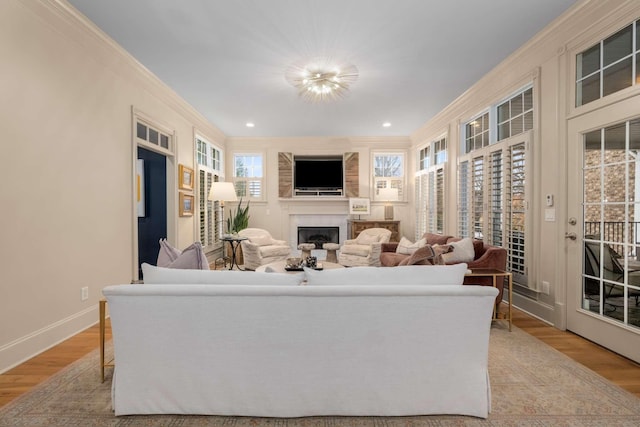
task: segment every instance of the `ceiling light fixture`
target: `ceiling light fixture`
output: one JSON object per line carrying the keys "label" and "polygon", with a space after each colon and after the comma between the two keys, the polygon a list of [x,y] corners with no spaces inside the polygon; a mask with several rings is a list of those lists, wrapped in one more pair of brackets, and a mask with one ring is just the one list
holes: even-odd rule
{"label": "ceiling light fixture", "polygon": [[389,122],[385,122],[381,125],[386,128],[391,127],[391,123]]}
{"label": "ceiling light fixture", "polygon": [[298,94],[306,101],[313,102],[328,102],[333,101],[345,96],[348,92],[350,87],[357,79],[359,74],[357,67],[351,64],[337,63],[327,58],[316,58],[316,59],[291,65],[287,69],[285,73],[286,80],[298,90]]}
{"label": "ceiling light fixture", "polygon": [[255,124],[252,122],[247,122],[246,125],[246,127],[251,128],[255,127]]}

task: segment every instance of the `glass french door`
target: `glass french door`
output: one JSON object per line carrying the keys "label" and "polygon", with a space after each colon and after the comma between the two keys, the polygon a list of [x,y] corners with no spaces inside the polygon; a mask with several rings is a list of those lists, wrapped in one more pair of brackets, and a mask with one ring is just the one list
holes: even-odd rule
{"label": "glass french door", "polygon": [[597,125],[598,119],[604,119],[603,114],[596,112],[569,121],[568,182],[568,212],[566,234],[568,260],[567,279],[567,328],[614,351],[640,362],[640,117]]}

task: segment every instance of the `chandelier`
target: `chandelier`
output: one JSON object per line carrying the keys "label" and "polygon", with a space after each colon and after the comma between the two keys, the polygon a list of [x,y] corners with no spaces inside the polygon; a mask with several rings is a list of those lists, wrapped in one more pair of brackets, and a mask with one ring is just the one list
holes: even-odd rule
{"label": "chandelier", "polygon": [[298,90],[298,94],[306,101],[313,102],[329,102],[345,96],[348,93],[350,85],[354,83],[358,77],[358,70],[356,66],[349,64],[339,64],[333,63],[328,59],[315,59],[306,62],[292,65],[286,70],[285,75],[286,80]]}

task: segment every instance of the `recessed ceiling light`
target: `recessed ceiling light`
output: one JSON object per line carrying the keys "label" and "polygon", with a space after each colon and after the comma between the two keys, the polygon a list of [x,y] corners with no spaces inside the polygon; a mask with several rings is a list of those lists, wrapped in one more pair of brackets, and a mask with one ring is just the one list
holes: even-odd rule
{"label": "recessed ceiling light", "polygon": [[389,122],[385,122],[381,125],[386,128],[391,127],[391,123]]}
{"label": "recessed ceiling light", "polygon": [[247,122],[246,125],[246,127],[252,128],[256,126],[255,125],[253,122]]}

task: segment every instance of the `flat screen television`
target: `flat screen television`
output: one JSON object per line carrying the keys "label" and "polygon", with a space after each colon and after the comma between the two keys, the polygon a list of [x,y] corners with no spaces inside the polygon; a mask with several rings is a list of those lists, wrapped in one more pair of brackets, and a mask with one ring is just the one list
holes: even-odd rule
{"label": "flat screen television", "polygon": [[342,157],[334,157],[330,156],[316,157],[304,156],[304,157],[294,157],[294,188],[298,191],[337,191],[343,189],[343,164]]}

